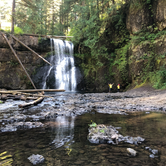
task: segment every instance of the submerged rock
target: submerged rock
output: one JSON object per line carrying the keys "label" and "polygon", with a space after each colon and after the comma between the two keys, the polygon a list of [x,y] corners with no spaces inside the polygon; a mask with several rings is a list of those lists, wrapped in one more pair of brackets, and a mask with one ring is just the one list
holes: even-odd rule
{"label": "submerged rock", "polygon": [[154,149],[151,151],[154,155],[157,155],[158,154],[158,150]]}
{"label": "submerged rock", "polygon": [[154,158],[159,157],[154,155],[155,154],[150,154],[149,156],[150,158]]}
{"label": "submerged rock", "polygon": [[2,127],[0,128],[0,132],[8,132],[17,131],[19,129],[29,129],[33,128],[42,127],[44,126],[44,124],[40,122],[14,122],[16,123],[8,124],[4,127]]}
{"label": "submerged rock", "polygon": [[32,154],[34,155],[32,155],[29,157],[28,158],[30,162],[34,165],[44,162],[44,157],[43,156],[38,154],[36,155]]}
{"label": "submerged rock", "polygon": [[127,150],[130,154],[132,156],[136,156],[137,152],[135,150],[131,148],[127,148]]}

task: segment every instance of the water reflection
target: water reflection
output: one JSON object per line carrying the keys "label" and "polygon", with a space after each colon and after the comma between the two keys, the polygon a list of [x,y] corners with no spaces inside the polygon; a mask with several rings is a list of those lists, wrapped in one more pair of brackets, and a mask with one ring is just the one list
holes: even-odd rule
{"label": "water reflection", "polygon": [[56,125],[51,127],[52,129],[52,133],[56,133],[56,135],[52,142],[50,143],[53,144],[54,144],[56,148],[58,148],[62,146],[67,143],[69,145],[75,142],[73,141],[74,135],[74,123],[75,117],[68,117],[64,116],[60,116],[56,118],[54,122],[51,122],[55,124]]}
{"label": "water reflection", "polygon": [[[86,114],[75,117],[66,117],[64,116],[58,117],[53,120],[45,122],[48,127],[35,129],[14,132],[8,133],[0,133],[0,154],[7,151],[7,155],[11,155],[13,160],[12,166],[18,165],[19,166],[24,165],[28,166],[32,166],[27,159],[30,155],[35,154],[40,154],[45,158],[45,162],[40,165],[45,166],[74,166],[78,165],[83,166],[108,166],[112,165],[119,166],[117,165],[124,166],[128,165],[133,166],[137,165],[141,166],[144,165],[149,166],[166,165],[166,138],[165,140],[166,130],[165,131],[166,124],[165,122],[166,118],[166,114],[154,113],[147,114],[141,112],[127,115],[112,115],[96,113],[92,114]],[[120,127],[119,132],[123,135],[136,136],[140,136],[146,139],[141,145],[133,145],[125,143],[119,143],[118,145],[100,144],[92,144],[87,140],[88,130],[88,126],[91,122],[91,120],[99,124],[112,125],[115,127]],[[150,148],[159,150],[159,157],[153,159],[149,157],[151,153],[144,147],[150,147]],[[134,157],[127,156],[126,148],[132,148],[138,152],[138,156]],[[5,161],[0,158],[0,165]]]}

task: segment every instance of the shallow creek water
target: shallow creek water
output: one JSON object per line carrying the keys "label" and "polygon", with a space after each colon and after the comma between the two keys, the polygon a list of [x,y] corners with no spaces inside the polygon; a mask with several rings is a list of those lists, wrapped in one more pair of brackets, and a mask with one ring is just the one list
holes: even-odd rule
{"label": "shallow creek water", "polygon": [[[153,113],[139,112],[126,115],[115,115],[103,114],[93,111],[93,112],[80,115],[76,117],[70,117],[60,116],[50,121],[46,121],[43,123],[48,124],[48,127],[5,133],[0,133],[0,154],[4,152],[10,156],[5,159],[0,156],[0,164],[5,160],[11,160],[13,166],[30,166],[32,165],[27,158],[33,154],[40,154],[45,158],[45,162],[37,165],[50,166],[75,166],[73,165],[91,166],[95,165],[100,166],[120,166],[127,165],[132,166],[154,166],[159,165],[163,166],[166,165],[166,115],[164,114],[152,112]],[[117,130],[124,136],[128,135],[133,137],[140,136],[146,141],[139,145],[125,144],[121,142],[117,145],[99,144],[92,144],[87,140],[88,130],[88,126],[91,122],[91,120],[99,124],[112,125],[115,127],[121,127]],[[144,148],[148,147],[159,150],[159,155],[155,158],[151,158],[148,156],[152,153]],[[138,153],[137,157],[132,157],[127,154],[127,148],[134,148]]]}

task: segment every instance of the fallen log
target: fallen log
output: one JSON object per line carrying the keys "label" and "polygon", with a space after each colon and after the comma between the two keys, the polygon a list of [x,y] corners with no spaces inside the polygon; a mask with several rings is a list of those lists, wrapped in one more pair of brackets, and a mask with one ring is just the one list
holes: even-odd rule
{"label": "fallen log", "polygon": [[29,106],[36,105],[39,103],[41,103],[43,101],[44,97],[40,97],[36,100],[28,103],[18,105],[20,109],[21,108],[25,108]]}
{"label": "fallen log", "polygon": [[20,95],[30,96],[37,97],[45,97],[51,98],[55,99],[53,97],[46,95],[39,94],[27,93],[20,92],[14,91],[0,91],[0,94],[12,94],[17,95],[15,94]]}
{"label": "fallen log", "polygon": [[30,36],[39,37],[52,38],[73,38],[75,36],[60,36],[50,35],[46,35],[32,34],[24,34],[22,35]]}
{"label": "fallen log", "polygon": [[[17,91],[15,92],[43,92],[41,91],[46,92],[63,92],[66,90],[62,89],[26,89],[24,90],[12,90],[13,92]],[[0,92],[1,92],[1,91],[0,90]]]}

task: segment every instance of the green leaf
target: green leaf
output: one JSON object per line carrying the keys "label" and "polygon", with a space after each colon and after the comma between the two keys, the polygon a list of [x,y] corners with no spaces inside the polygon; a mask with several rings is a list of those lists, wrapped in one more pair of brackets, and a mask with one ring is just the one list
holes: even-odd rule
{"label": "green leaf", "polygon": [[91,120],[92,124],[89,124],[90,127],[96,127],[98,125],[96,123]]}

